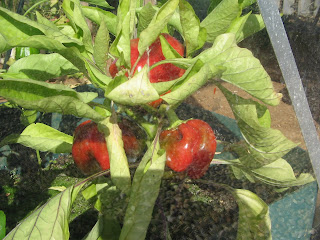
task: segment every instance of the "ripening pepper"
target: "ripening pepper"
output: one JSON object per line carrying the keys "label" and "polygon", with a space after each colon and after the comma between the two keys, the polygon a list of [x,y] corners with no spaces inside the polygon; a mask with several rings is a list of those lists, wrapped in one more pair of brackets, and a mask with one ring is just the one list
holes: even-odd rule
{"label": "ripening pepper", "polygon": [[[75,129],[74,136],[74,140],[72,148],[72,154],[74,161],[76,165],[85,175],[89,175],[102,170],[106,170],[110,168],[109,156],[105,138],[104,134],[98,130],[98,127],[96,123],[89,120],[82,123]],[[137,138],[133,131],[131,127],[127,126],[127,122],[122,121],[118,124],[122,131],[122,137],[124,144],[124,149],[129,160],[135,159],[139,157],[144,147],[144,143],[143,140]]]}
{"label": "ripening pepper", "polygon": [[177,172],[181,172],[185,171],[189,177],[194,179],[202,177],[208,169],[215,153],[216,147],[216,139],[213,131],[207,123],[201,120],[193,119],[181,124],[176,128],[162,131],[159,139],[161,148],[165,149],[167,156],[166,165],[173,170]]}

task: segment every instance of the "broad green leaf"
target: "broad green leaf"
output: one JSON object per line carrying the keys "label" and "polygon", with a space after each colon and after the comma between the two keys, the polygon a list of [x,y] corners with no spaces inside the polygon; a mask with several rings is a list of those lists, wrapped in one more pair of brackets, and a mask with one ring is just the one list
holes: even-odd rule
{"label": "broad green leaf", "polygon": [[140,163],[135,173],[129,201],[124,220],[124,223],[119,240],[128,239],[145,239],[147,230],[152,217],[152,214],[155,202],[158,196],[162,177],[164,172],[166,157],[165,153],[159,155],[158,148],[159,150],[158,138],[151,145]]}
{"label": "broad green leaf", "polygon": [[22,239],[33,239],[37,240],[56,239],[69,239],[69,219],[72,205],[78,193],[86,182],[84,181],[79,184],[70,187],[65,190],[49,200],[49,201],[36,210],[15,227],[6,237],[5,240]]}
{"label": "broad green leaf", "polygon": [[219,5],[222,0],[212,0],[209,2],[211,2],[207,12],[207,14],[211,13],[213,9],[217,7]]}
{"label": "broad green leaf", "polygon": [[239,41],[241,41],[246,38],[261,30],[265,28],[265,25],[262,16],[259,14],[251,14],[246,21],[243,27],[242,32],[243,33],[240,33],[237,39]]}
{"label": "broad green leaf", "polygon": [[226,32],[226,31],[229,27],[231,23],[239,14],[240,8],[239,10],[238,0],[222,0],[218,6],[214,8],[212,12],[200,23],[200,26],[205,28],[207,31],[207,37],[206,41],[209,42],[213,43],[217,36]]}
{"label": "broad green leaf", "polygon": [[111,92],[107,94],[107,98],[108,98],[118,103],[128,105],[134,105],[145,104],[159,99],[159,95],[156,90],[152,86],[148,77],[148,68],[146,64],[142,70],[126,82],[114,88]]}
{"label": "broad green leaf", "polygon": [[250,51],[246,49],[238,47],[236,44],[235,34],[229,33],[228,34],[224,34],[217,37],[212,47],[204,51],[197,57],[205,63],[208,62],[217,66],[222,66],[227,68],[222,74],[221,79],[234,85],[242,89],[265,103],[273,106],[279,104],[282,95],[275,92],[270,77],[263,67],[258,59],[254,57]]}
{"label": "broad green leaf", "polygon": [[39,37],[44,35],[53,40],[60,42],[60,44],[70,44],[80,48],[82,44],[79,40],[69,37],[63,34],[55,28],[55,30],[47,26],[31,20],[21,15],[12,12],[6,9],[0,7],[0,22],[1,26],[0,32],[6,40],[11,46],[16,46],[24,42],[30,38],[30,36],[35,36]]}
{"label": "broad green leaf", "polygon": [[56,77],[63,76],[69,74],[73,74],[80,71],[76,67],[63,57],[60,54],[54,53],[50,54],[33,54],[26,57],[22,58],[17,61],[8,69],[8,73],[20,73],[20,78],[39,80],[43,81],[51,79]]}
{"label": "broad green leaf", "polygon": [[270,128],[270,114],[267,108],[259,103],[249,99],[244,99],[232,93],[220,85],[219,87],[226,97],[229,103],[245,141],[246,145],[237,147],[237,151],[240,156],[240,161],[246,166],[250,168],[258,168],[271,163],[280,158],[290,151],[296,144],[289,140],[278,130]]}
{"label": "broad green leaf", "polygon": [[237,43],[243,40],[243,29],[245,24],[247,20],[251,14],[251,12],[249,12],[249,13],[243,16],[240,16],[235,19],[234,20],[231,24],[227,31],[225,31],[229,33],[233,33],[235,34],[236,40]]}
{"label": "broad green leaf", "polygon": [[103,20],[107,28],[111,34],[116,35],[116,29],[117,23],[116,25],[117,18],[114,14],[108,11],[105,11],[99,8],[93,7],[82,6],[82,10],[84,15],[89,19],[99,25],[101,24],[101,20]]}
{"label": "broad green leaf", "polygon": [[105,21],[102,21],[98,30],[96,37],[95,36],[94,52],[93,54],[96,65],[104,72],[106,71],[106,65],[108,56],[109,48],[109,41],[110,39],[108,30],[104,22]]}
{"label": "broad green leaf", "polygon": [[26,127],[24,131],[19,135],[10,135],[1,142],[1,146],[8,144],[17,143],[21,144],[27,147],[33,148],[33,149],[45,152],[47,151],[55,153],[71,153],[72,146],[73,142],[73,137],[69,135],[63,133],[51,127],[41,123],[34,123]]}
{"label": "broad green leaf", "polygon": [[146,29],[143,30],[140,34],[140,39],[138,45],[138,49],[141,56],[146,50],[156,39],[167,24],[174,13],[179,4],[179,0],[170,0],[164,4],[157,12],[154,16],[152,20]]}
{"label": "broad green leaf", "polygon": [[81,1],[85,2],[95,5],[111,9],[113,9],[115,8],[111,6],[105,1],[107,0],[83,0]]}
{"label": "broad green leaf", "polygon": [[138,35],[145,29],[146,29],[148,25],[149,25],[152,20],[154,16],[157,11],[149,1],[138,13],[138,16],[139,18],[137,32],[138,30]]}
{"label": "broad green leaf", "polygon": [[5,237],[6,231],[6,216],[4,212],[0,210],[0,239],[3,239]]}
{"label": "broad green leaf", "polygon": [[165,82],[151,83],[151,84],[156,91],[159,93],[157,94],[161,94],[166,92],[176,84],[180,79],[178,79],[174,80]]}
{"label": "broad green leaf", "polygon": [[168,104],[173,105],[177,104],[182,101],[186,98],[191,95],[205,84],[208,80],[209,79],[216,75],[221,73],[224,70],[220,68],[215,68],[215,66],[207,64],[201,65],[204,64],[200,61],[198,61],[192,68],[189,73],[188,73],[184,75],[186,79],[182,81],[177,83],[174,87],[174,90],[171,92],[162,96],[162,99],[166,101]]}
{"label": "broad green leaf", "polygon": [[123,146],[122,133],[116,121],[116,116],[113,115],[100,122],[99,126],[106,136],[106,140],[109,154],[110,164],[110,170],[112,182],[116,185],[117,188],[121,190],[125,193],[128,194],[130,190],[131,186],[131,178],[127,158]]}
{"label": "broad green leaf", "polygon": [[56,26],[54,22],[49,20],[41,15],[37,10],[36,12],[37,22],[41,24],[45,25],[54,30],[58,32],[60,31],[57,25]]}
{"label": "broad green leaf", "polygon": [[186,47],[187,56],[191,56],[192,53],[196,50],[202,47],[205,42],[206,35],[206,31],[205,28],[201,28],[200,25],[200,21],[196,14],[195,13],[191,5],[185,0],[180,0],[179,5],[179,9],[181,25],[182,25],[183,35]]}
{"label": "broad green leaf", "polygon": [[12,79],[10,80],[0,80],[0,95],[8,100],[17,104],[26,109],[33,109],[42,112],[55,112],[65,114],[70,114],[79,117],[86,117],[98,121],[105,118],[99,114],[88,105],[84,103],[97,94],[95,93],[79,93],[63,85],[51,84],[32,80]]}
{"label": "broad green leaf", "polygon": [[182,35],[182,31],[183,32],[180,20],[180,12],[179,14],[178,9],[176,9],[176,10],[171,17],[168,22],[168,25],[171,25],[173,27]]}
{"label": "broad green leaf", "polygon": [[271,231],[271,222],[269,214],[269,209],[267,204],[255,194],[247,190],[241,189],[229,189],[232,194],[238,203],[239,209],[238,229],[237,236],[237,240],[272,240]]}

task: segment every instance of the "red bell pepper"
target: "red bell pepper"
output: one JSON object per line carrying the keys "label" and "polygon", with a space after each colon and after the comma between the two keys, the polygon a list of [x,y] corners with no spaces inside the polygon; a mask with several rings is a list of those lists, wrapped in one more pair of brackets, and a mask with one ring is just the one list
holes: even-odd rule
{"label": "red bell pepper", "polygon": [[216,148],[216,141],[214,133],[209,124],[201,120],[196,119],[194,120],[190,120],[181,124],[176,128],[162,131],[159,139],[161,148],[166,149],[167,158],[166,163],[168,167],[177,172],[187,171],[186,172],[190,178],[199,178],[203,176],[208,169],[211,161],[214,156]]}

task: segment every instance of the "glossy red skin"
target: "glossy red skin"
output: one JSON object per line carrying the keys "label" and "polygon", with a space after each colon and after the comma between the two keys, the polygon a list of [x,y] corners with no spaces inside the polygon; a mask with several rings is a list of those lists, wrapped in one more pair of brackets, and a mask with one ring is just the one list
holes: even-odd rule
{"label": "glossy red skin", "polygon": [[160,134],[160,146],[166,150],[167,158],[166,165],[176,172],[186,171],[189,177],[195,179],[202,177],[207,171],[214,156],[216,148],[216,139],[213,131],[207,123],[201,120],[196,119],[194,120],[190,120],[185,123],[182,123],[178,128],[164,131]]}
{"label": "glossy red skin", "polygon": [[[185,70],[178,67],[170,63],[165,63],[167,64],[162,64],[154,68],[150,72],[150,82],[152,83],[163,82],[172,80],[176,79],[180,77],[184,74]],[[158,37],[155,42],[150,45],[148,50],[142,55],[139,62],[135,68],[134,73],[140,70],[147,64],[150,66],[160,61],[165,60],[165,58],[162,52],[160,39]],[[182,56],[184,55],[184,46],[176,39],[168,34],[162,34],[166,39],[171,46]],[[131,40],[131,66],[133,67],[135,63],[139,56],[138,46],[139,38]],[[115,61],[109,66],[109,72],[113,78],[118,72]]]}
{"label": "glossy red skin", "polygon": [[193,155],[200,143],[201,138],[200,134],[198,130],[185,123],[181,123],[177,129],[165,130],[161,132],[159,140],[161,148],[165,149],[167,156],[166,165],[173,170],[177,172],[181,172],[186,170],[191,163],[193,159]]}
{"label": "glossy red skin", "polygon": [[190,178],[196,179],[201,177],[206,173],[215,154],[216,148],[216,139],[213,131],[209,124],[203,121],[198,119],[193,119],[195,120],[189,120],[187,123],[188,125],[193,127],[199,130],[200,131],[201,139],[200,144],[194,154],[192,163],[188,166],[187,173]]}
{"label": "glossy red skin", "polygon": [[106,170],[110,168],[109,156],[104,134],[99,131],[96,123],[89,120],[82,123],[75,129],[73,146],[72,147],[72,154],[74,161],[77,166],[84,174],[88,175],[102,170]]}
{"label": "glossy red skin", "polygon": [[[110,165],[108,151],[106,143],[104,134],[99,131],[96,123],[89,120],[80,124],[76,129],[74,135],[74,141],[72,149],[72,153],[74,161],[77,166],[85,175],[89,175],[99,171],[104,170],[110,169]],[[120,122],[119,125],[122,131],[122,137],[124,144],[124,149],[128,158],[132,160],[136,160],[142,152],[144,145],[142,141],[137,139],[132,130],[126,123]]]}

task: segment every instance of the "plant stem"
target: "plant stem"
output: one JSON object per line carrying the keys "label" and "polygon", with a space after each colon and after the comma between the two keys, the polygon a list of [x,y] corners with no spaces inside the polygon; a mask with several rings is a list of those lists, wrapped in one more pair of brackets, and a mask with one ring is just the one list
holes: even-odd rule
{"label": "plant stem", "polygon": [[25,16],[36,7],[41,4],[48,1],[49,0],[43,0],[41,1],[40,1],[36,3],[27,10],[23,15],[24,16]]}

